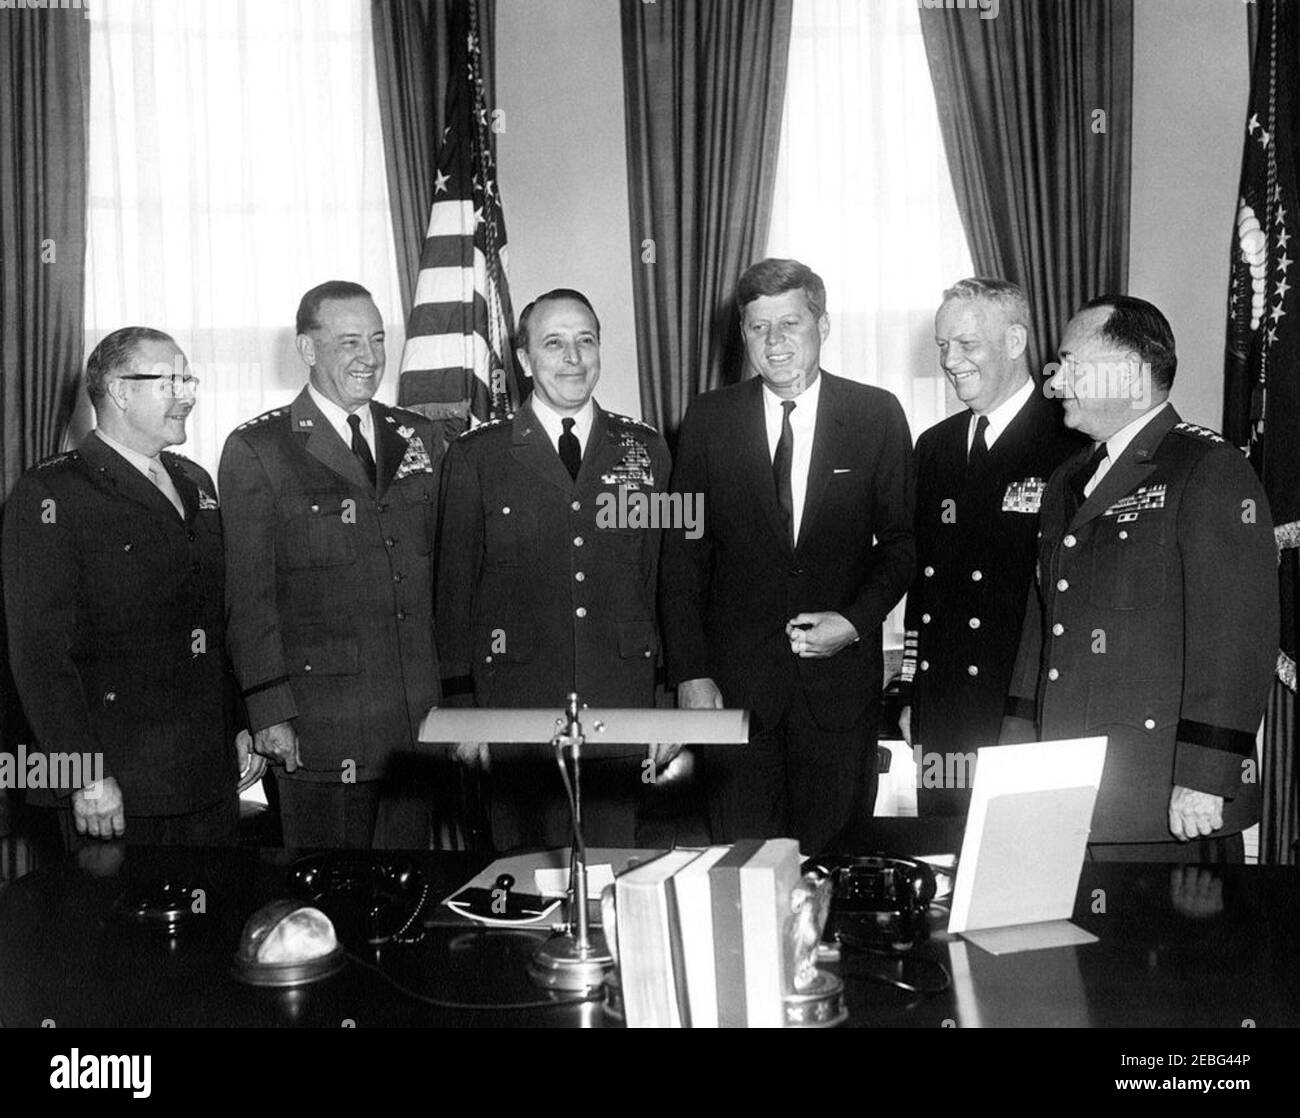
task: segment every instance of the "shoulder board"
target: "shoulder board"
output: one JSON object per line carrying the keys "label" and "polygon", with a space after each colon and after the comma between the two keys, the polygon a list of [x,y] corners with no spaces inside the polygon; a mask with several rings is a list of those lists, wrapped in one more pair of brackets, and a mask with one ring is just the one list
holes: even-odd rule
{"label": "shoulder board", "polygon": [[660,431],[652,425],[643,421],[617,413],[609,412],[605,412],[606,416],[610,420],[621,424],[643,429],[648,432],[658,435]]}
{"label": "shoulder board", "polygon": [[384,414],[385,421],[394,425],[408,425],[421,424],[429,422],[428,418],[419,412],[404,408],[394,406],[387,409]]}
{"label": "shoulder board", "polygon": [[1227,442],[1219,433],[1209,428],[1187,422],[1179,422],[1171,430],[1212,443],[1221,444]]}
{"label": "shoulder board", "polygon": [[494,429],[513,422],[514,414],[510,413],[506,417],[485,421],[462,432],[458,437],[458,441],[469,438],[488,430]]}
{"label": "shoulder board", "polygon": [[163,450],[160,455],[184,466],[197,466],[197,463],[183,455],[169,450]]}
{"label": "shoulder board", "polygon": [[235,430],[249,430],[266,424],[289,414],[289,408],[277,408],[264,413],[239,425]]}
{"label": "shoulder board", "polygon": [[33,468],[37,470],[43,470],[74,462],[79,461],[81,456],[79,450],[72,450],[50,456],[36,463]]}

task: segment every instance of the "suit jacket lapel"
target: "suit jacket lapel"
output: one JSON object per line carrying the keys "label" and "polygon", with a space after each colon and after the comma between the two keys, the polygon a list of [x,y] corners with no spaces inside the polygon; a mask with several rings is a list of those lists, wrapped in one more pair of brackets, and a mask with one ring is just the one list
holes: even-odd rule
{"label": "suit jacket lapel", "polygon": [[593,423],[584,452],[578,477],[575,482],[579,488],[585,490],[598,487],[602,476],[609,471],[622,460],[625,449],[618,441],[612,426],[601,408],[593,402],[594,412]]}
{"label": "suit jacket lapel", "polygon": [[372,416],[376,435],[377,459],[376,463],[377,485],[377,496],[382,496],[391,483],[405,456],[407,448],[407,441],[398,431],[398,423],[387,409],[379,405],[371,404]]}
{"label": "suit jacket lapel", "polygon": [[136,502],[158,517],[179,524],[177,511],[168,498],[130,463],[106,444],[92,431],[81,443],[79,449],[99,480],[116,494]]}
{"label": "suit jacket lapel", "polygon": [[351,450],[314,402],[305,387],[292,403],[290,412],[291,430],[304,438],[307,452],[328,468],[362,490],[369,491],[371,487],[365,471]]}
{"label": "suit jacket lapel", "polygon": [[[570,476],[548,434],[532,409],[530,401],[525,401],[516,412],[513,421],[511,454],[514,459],[544,480],[560,489],[567,494],[572,494],[575,482]],[[587,445],[590,451],[596,429],[593,422],[592,437]]]}
{"label": "suit jacket lapel", "polygon": [[1178,414],[1170,404],[1138,434],[1103,477],[1091,494],[1078,510],[1070,526],[1071,531],[1099,516],[1118,499],[1139,486],[1154,470],[1155,466],[1151,461],[1155,451],[1170,429],[1181,420]]}
{"label": "suit jacket lapel", "polygon": [[742,469],[772,531],[786,553],[793,554],[793,548],[776,492],[772,457],[768,441],[762,379],[756,376],[751,381],[750,399],[737,417],[739,429],[735,436],[743,454]]}
{"label": "suit jacket lapel", "polygon": [[184,520],[187,525],[193,521],[197,513],[199,505],[199,494],[197,485],[188,477],[182,469],[172,467],[163,459],[165,465],[184,506]]}

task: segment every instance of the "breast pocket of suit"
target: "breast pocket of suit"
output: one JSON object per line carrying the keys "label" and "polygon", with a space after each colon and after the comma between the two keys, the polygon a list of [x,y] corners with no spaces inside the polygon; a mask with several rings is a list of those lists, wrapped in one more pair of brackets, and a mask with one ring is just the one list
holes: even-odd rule
{"label": "breast pocket of suit", "polygon": [[489,568],[514,567],[536,561],[538,536],[536,514],[524,501],[504,496],[487,501],[484,511],[484,565]]}
{"label": "breast pocket of suit", "polygon": [[[403,519],[403,534],[411,539],[416,554],[427,555],[432,549],[435,497],[432,487],[421,479],[422,475],[416,475],[409,479],[395,484],[386,495],[384,504],[398,513]],[[381,504],[381,515],[385,509]]]}
{"label": "breast pocket of suit", "polygon": [[1171,572],[1173,543],[1169,538],[1171,526],[1163,509],[1134,515],[1105,516],[1098,521],[1092,545],[1092,561],[1090,599],[1095,605],[1108,609],[1137,610],[1154,609],[1163,602]]}
{"label": "breast pocket of suit", "polygon": [[641,528],[601,527],[596,528],[596,539],[602,553],[615,563],[632,565],[639,564],[643,559],[646,529]]}
{"label": "breast pocket of suit", "polygon": [[287,501],[278,541],[280,564],[288,568],[320,568],[353,563],[356,559],[359,510],[357,500],[334,491],[319,491],[292,495]]}

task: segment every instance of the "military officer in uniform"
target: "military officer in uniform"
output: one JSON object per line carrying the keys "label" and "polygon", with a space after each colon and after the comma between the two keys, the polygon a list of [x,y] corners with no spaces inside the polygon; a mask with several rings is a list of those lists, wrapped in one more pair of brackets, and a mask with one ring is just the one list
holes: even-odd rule
{"label": "military officer in uniform", "polygon": [[432,615],[432,554],[436,513],[435,440],[430,423],[420,415],[373,401],[385,369],[384,323],[368,291],[353,282],[329,281],[304,294],[297,315],[297,351],[309,371],[308,384],[289,407],[272,410],[235,429],[225,444],[219,474],[226,517],[230,644],[257,751],[274,762],[286,846],[428,846],[428,798],[410,802],[396,777],[418,765],[414,752],[421,720],[440,698]]}
{"label": "military officer in uniform", "polygon": [[[578,291],[558,288],[538,297],[521,315],[515,341],[521,365],[533,377],[533,392],[513,417],[467,431],[447,450],[442,481],[436,619],[445,679],[471,679],[474,700],[479,707],[562,707],[570,691],[592,707],[653,707],[658,640],[654,604],[660,529],[643,500],[666,489],[671,463],[664,439],[647,424],[605,411],[592,398],[600,373],[600,324],[588,299]],[[567,801],[549,747],[462,744],[457,753],[466,764],[490,763],[490,810],[493,841],[498,848],[562,845],[571,834]],[[670,747],[652,747],[652,755],[589,757],[583,761],[584,831],[589,843],[632,846],[645,760],[667,763]]]}
{"label": "military officer in uniform", "polygon": [[1060,364],[1047,386],[1063,398],[1065,422],[1094,442],[1055,471],[1044,494],[1036,586],[1031,591],[1007,705],[1004,741],[1106,735],[1109,743],[1088,848],[1094,858],[1134,860],[1242,860],[1241,831],[1259,818],[1259,785],[1254,743],[1274,669],[1278,630],[1276,556],[1269,510],[1259,481],[1243,456],[1212,431],[1183,422],[1167,398],[1177,364],[1173,334],[1160,310],[1139,298],[1111,296],[1092,301],[1069,322],[1059,349]]}
{"label": "military officer in uniform", "polygon": [[1025,597],[1033,576],[1040,503],[1047,478],[1083,441],[1062,426],[1060,404],[1043,396],[1028,368],[1026,352],[1030,319],[1026,298],[1019,286],[997,278],[964,279],[945,292],[934,322],[940,365],[965,409],[923,432],[916,446],[917,500],[915,519],[917,571],[908,594],[902,688],[904,737],[918,755],[920,814],[966,814],[977,748],[996,744],[1023,619]]}
{"label": "military officer in uniform", "polygon": [[173,338],[152,328],[130,327],[110,333],[89,357],[85,384],[98,424],[77,450],[47,459],[22,475],[6,507],[3,548],[5,595],[13,671],[23,708],[41,751],[103,758],[80,769],[80,786],[57,789],[65,840],[72,846],[91,838],[158,844],[221,844],[234,842],[238,818],[237,775],[242,766],[247,784],[259,777],[261,760],[251,761],[244,734],[237,745],[239,704],[226,653],[223,593],[222,527],[213,482],[201,467],[163,448],[183,442],[197,384]]}

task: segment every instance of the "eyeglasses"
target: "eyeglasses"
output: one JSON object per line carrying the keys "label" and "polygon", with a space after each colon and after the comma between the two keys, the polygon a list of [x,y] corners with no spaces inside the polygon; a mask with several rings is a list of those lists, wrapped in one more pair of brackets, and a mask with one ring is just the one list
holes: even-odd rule
{"label": "eyeglasses", "polygon": [[192,375],[156,374],[121,374],[118,379],[133,381],[163,381],[168,382],[167,386],[173,394],[179,395],[184,392],[197,390],[200,383],[200,378]]}

